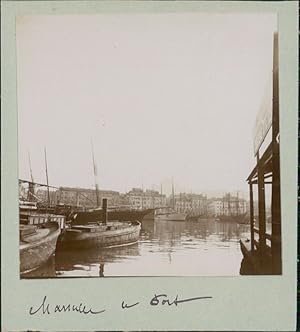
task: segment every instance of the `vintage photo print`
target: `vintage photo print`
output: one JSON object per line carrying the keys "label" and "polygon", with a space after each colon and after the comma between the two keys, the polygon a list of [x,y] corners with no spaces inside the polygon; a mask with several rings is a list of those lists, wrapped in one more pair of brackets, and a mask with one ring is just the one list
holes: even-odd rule
{"label": "vintage photo print", "polygon": [[22,277],[159,276],[237,276],[241,274],[281,274],[281,212],[280,207],[278,73],[278,31],[276,14],[214,13],[159,13],[135,15],[65,15],[19,16],[16,21],[18,98],[20,218],[20,272]]}

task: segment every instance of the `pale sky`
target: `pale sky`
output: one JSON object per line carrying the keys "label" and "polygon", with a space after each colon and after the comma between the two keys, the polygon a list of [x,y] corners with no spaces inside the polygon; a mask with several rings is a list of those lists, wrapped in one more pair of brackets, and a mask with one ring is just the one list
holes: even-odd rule
{"label": "pale sky", "polygon": [[194,192],[247,190],[246,179],[254,165],[253,146],[253,127],[272,68],[272,53],[273,33],[276,29],[276,16],[271,14],[229,14],[172,13],[168,14],[121,14],[57,16],[31,16],[19,17],[17,21],[17,37],[19,140],[19,153],[20,179],[30,179],[28,152],[30,152],[34,181],[45,183],[44,145],[47,150],[49,181],[50,185],[93,187],[94,181],[91,147],[93,141],[100,188],[116,190],[123,192],[135,187],[159,189],[161,182],[166,193],[170,190],[170,178],[174,177],[176,191]]}

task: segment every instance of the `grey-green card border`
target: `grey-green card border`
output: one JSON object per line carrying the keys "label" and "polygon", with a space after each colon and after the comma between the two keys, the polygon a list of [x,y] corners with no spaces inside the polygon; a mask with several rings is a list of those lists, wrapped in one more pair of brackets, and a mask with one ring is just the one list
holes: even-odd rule
{"label": "grey-green card border", "polygon": [[[116,331],[120,330],[135,331],[141,330],[152,331],[294,331],[296,327],[297,200],[297,132],[298,116],[297,112],[298,54],[298,1],[267,2],[241,1],[110,1],[2,1],[1,22],[1,82],[2,90],[1,107],[2,111],[1,124],[2,151],[1,218],[1,257],[2,313],[1,322],[3,331],[23,331],[28,330],[51,331]],[[283,276],[200,277],[175,277],[169,278],[151,277],[32,280],[19,280],[18,251],[18,182],[16,68],[15,29],[15,18],[19,15],[97,14],[144,13],[192,12],[277,13],[279,28],[279,66],[280,96],[281,160],[283,240]],[[40,304],[45,294],[49,303],[85,303],[97,309],[107,309],[102,315],[84,316],[76,313],[35,315],[29,315],[29,307]],[[172,297],[178,294],[183,297],[198,296],[213,296],[211,300],[169,308],[165,307],[149,307],[149,301],[155,293],[164,293]],[[139,301],[140,305],[131,309],[125,310],[120,307],[122,299],[132,303]]]}

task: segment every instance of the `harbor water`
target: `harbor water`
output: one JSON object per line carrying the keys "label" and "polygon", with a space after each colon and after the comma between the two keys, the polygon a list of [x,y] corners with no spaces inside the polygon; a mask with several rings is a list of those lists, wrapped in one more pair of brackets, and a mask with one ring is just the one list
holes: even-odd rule
{"label": "harbor water", "polygon": [[112,248],[81,250],[57,250],[55,256],[42,267],[24,276],[26,278],[73,277],[103,277],[126,276],[234,276],[239,275],[242,258],[239,241],[242,237],[249,237],[249,225],[227,222],[221,222],[210,219],[200,219],[196,221],[143,221],[139,242],[131,245]]}

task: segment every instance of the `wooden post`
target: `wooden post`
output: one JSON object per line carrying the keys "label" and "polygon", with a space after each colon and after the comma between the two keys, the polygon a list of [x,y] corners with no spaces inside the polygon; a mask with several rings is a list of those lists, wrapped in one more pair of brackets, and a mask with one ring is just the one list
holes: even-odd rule
{"label": "wooden post", "polygon": [[174,189],[174,185],[173,176],[172,178],[172,207],[174,211],[175,209],[175,198]]}
{"label": "wooden post", "polygon": [[105,225],[107,222],[108,217],[107,208],[107,198],[103,198],[102,203],[103,217],[103,221]]}
{"label": "wooden post", "polygon": [[254,251],[254,219],[253,202],[253,185],[250,181],[249,185],[250,193],[250,223],[251,247],[251,251]]}
{"label": "wooden post", "polygon": [[30,172],[31,184],[29,181],[28,196],[28,200],[31,201],[32,201],[36,200],[34,194],[35,196],[34,187],[34,181],[32,172],[31,161],[30,154],[28,151],[29,164]]}
{"label": "wooden post", "polygon": [[279,130],[279,105],[278,60],[278,33],[274,34],[273,55],[273,106],[272,129],[272,163],[273,167],[272,180],[272,237],[271,245],[272,257],[272,266],[274,274],[282,274],[281,251],[281,208],[280,185],[280,163]]}
{"label": "wooden post", "polygon": [[259,158],[259,153],[257,153],[257,163],[258,185],[258,191],[259,223],[259,248],[260,258],[262,266],[264,266],[265,259],[266,255],[266,226],[265,205],[265,197],[264,176],[264,169]]}

